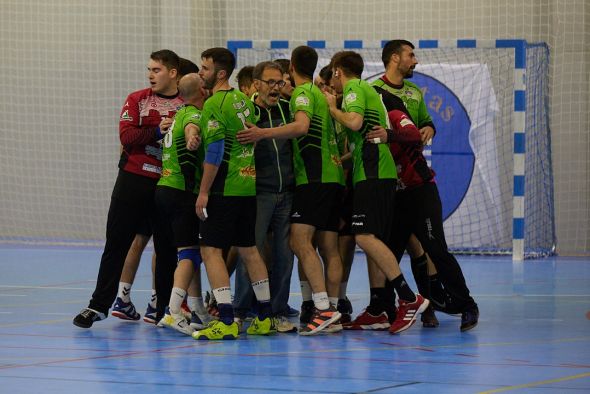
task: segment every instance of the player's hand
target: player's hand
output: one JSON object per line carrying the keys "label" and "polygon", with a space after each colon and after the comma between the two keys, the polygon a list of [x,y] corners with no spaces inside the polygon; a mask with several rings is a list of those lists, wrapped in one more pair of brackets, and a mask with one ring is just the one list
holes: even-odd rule
{"label": "player's hand", "polygon": [[196,203],[196,213],[197,215],[201,221],[205,221],[208,217],[206,208],[208,203],[208,194],[203,193],[199,193]]}
{"label": "player's hand", "polygon": [[236,138],[241,144],[249,144],[257,142],[263,138],[263,134],[262,129],[246,121],[246,125],[248,128],[237,133]]}
{"label": "player's hand", "polygon": [[173,120],[172,118],[164,117],[161,121],[159,125],[160,129],[160,133],[163,135],[166,134],[169,130],[169,129],[172,124]]}
{"label": "player's hand", "polygon": [[326,90],[322,90],[322,92],[326,98],[327,101],[330,108],[336,108],[337,106],[337,96],[331,93]]}
{"label": "player's hand", "polygon": [[430,126],[425,126],[419,130],[421,135],[421,141],[423,145],[427,145],[432,139],[434,135],[434,129]]}
{"label": "player's hand", "polygon": [[388,138],[386,129],[379,125],[375,125],[370,132],[367,133],[365,137],[366,141],[368,142],[377,144],[378,143],[387,143]]}
{"label": "player's hand", "polygon": [[201,143],[201,138],[199,134],[195,132],[193,133],[192,133],[187,137],[186,144],[187,149],[191,151],[196,151],[199,147]]}

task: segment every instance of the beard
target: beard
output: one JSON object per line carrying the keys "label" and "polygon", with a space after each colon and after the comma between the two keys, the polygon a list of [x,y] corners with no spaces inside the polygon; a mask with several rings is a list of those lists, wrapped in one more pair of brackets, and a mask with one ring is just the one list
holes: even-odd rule
{"label": "beard", "polygon": [[210,90],[215,86],[218,80],[216,76],[214,75],[207,79],[203,79],[204,84],[204,88]]}

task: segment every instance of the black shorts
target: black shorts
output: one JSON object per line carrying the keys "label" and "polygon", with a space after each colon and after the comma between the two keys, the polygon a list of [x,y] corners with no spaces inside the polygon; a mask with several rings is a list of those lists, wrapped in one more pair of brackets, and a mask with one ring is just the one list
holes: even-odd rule
{"label": "black shorts", "polygon": [[314,226],[316,230],[338,232],[341,212],[343,186],[336,183],[311,183],[302,185],[296,186],[294,193],[293,205],[291,216],[291,223],[299,223]]}
{"label": "black shorts", "polygon": [[196,195],[191,192],[183,191],[165,186],[157,186],[155,194],[156,209],[158,210],[159,217],[162,218],[160,225],[168,224],[167,229],[172,236],[172,239],[176,248],[191,246],[199,244],[198,233],[199,235],[199,221],[195,209]]}
{"label": "black shorts", "polygon": [[372,234],[384,242],[388,242],[390,235],[394,209],[395,194],[397,182],[395,179],[377,179],[373,180],[367,180],[358,182],[355,186],[353,200],[354,198],[351,229],[353,234]]}
{"label": "black shorts", "polygon": [[352,235],[352,231],[351,227],[353,210],[354,198],[353,199],[354,193],[352,186],[348,187],[348,186],[343,190],[343,195],[340,213],[340,219],[339,232],[338,230],[340,236],[348,236]]}
{"label": "black shorts", "polygon": [[200,236],[202,245],[223,249],[228,248],[231,246],[246,247],[256,246],[255,231],[257,207],[256,196],[243,197],[239,196],[226,196],[210,195],[206,209],[208,216],[206,220],[200,222]]}
{"label": "black shorts", "polygon": [[150,217],[144,217],[141,222],[141,223],[138,224],[138,228],[136,230],[136,234],[138,234],[147,237],[151,237],[153,233],[152,226],[152,222]]}

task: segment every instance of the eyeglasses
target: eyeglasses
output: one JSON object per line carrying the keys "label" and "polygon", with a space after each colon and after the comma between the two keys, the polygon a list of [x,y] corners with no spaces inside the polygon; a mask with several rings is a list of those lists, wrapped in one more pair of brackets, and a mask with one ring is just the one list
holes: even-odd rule
{"label": "eyeglasses", "polygon": [[266,80],[258,79],[262,82],[266,83],[269,87],[269,88],[273,88],[275,85],[278,86],[279,89],[285,86],[286,84],[287,83],[283,80],[273,80],[275,79]]}

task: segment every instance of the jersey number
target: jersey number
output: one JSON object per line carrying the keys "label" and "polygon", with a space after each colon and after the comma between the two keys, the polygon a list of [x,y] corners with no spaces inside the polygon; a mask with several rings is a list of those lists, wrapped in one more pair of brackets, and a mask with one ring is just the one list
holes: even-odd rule
{"label": "jersey number", "polygon": [[172,146],[173,140],[173,131],[175,123],[175,119],[169,128],[164,138],[164,147],[169,148]]}

